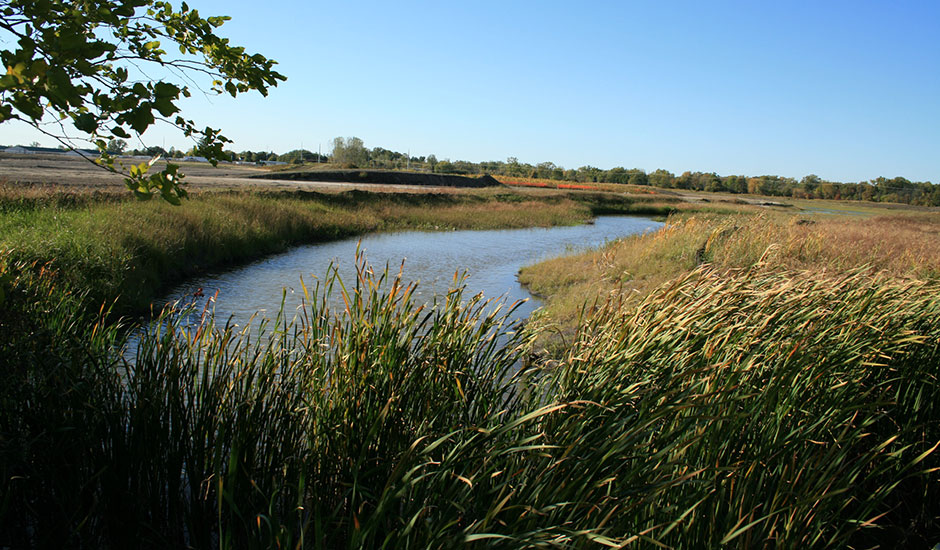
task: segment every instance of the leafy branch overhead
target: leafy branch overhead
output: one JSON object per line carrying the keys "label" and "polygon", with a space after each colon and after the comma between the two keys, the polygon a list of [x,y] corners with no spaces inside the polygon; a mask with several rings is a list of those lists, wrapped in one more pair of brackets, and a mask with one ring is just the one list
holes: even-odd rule
{"label": "leafy branch overhead", "polygon": [[198,139],[200,153],[215,164],[222,156],[223,145],[230,141],[213,128],[198,128],[194,122],[181,115],[178,102],[200,88],[195,79],[211,81],[207,91],[234,96],[254,89],[264,95],[286,77],[273,70],[276,62],[258,54],[250,54],[215,32],[229,17],[203,17],[184,2],[177,10],[168,2],[148,0],[88,0],[79,2],[59,0],[0,0],[0,32],[5,48],[0,53],[5,72],[0,78],[0,122],[22,120],[74,150],[76,139],[71,127],[79,131],[102,152],[97,162],[110,171],[124,173],[128,187],[143,199],[157,192],[174,204],[185,194],[175,167],[171,166],[159,174],[147,174],[148,162],[124,172],[115,166],[114,159],[106,153],[109,140],[140,135],[159,121],[178,127],[187,137]]}

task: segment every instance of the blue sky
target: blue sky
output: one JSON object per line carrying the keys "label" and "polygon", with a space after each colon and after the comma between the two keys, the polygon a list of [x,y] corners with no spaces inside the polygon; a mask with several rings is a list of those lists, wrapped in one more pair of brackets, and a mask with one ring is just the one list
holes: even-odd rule
{"label": "blue sky", "polygon": [[[514,156],[530,164],[549,160],[570,169],[582,166],[704,171],[748,175],[775,174],[799,178],[810,173],[838,181],[859,181],[881,176],[940,181],[940,2],[601,2],[578,4],[567,2],[278,2],[259,3],[191,0],[202,15],[232,15],[221,31],[234,42],[277,60],[288,80],[263,99],[255,93],[234,99],[197,95],[183,104],[184,112],[201,124],[222,128],[237,150],[325,149],[334,136],[360,136],[366,145],[454,160],[496,160]],[[6,123],[0,127],[0,143],[46,141]],[[143,138],[148,144],[186,146],[185,140],[168,132],[150,132]]]}

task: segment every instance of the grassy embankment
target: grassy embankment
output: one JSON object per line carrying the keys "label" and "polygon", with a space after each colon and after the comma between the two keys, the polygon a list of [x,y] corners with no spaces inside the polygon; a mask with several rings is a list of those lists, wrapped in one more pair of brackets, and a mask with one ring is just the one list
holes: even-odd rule
{"label": "grassy embankment", "polygon": [[60,193],[53,191],[25,191],[10,187],[0,190],[0,249],[8,249],[11,260],[38,262],[59,273],[65,286],[90,293],[90,299],[98,303],[118,297],[121,311],[141,311],[166,286],[198,273],[244,262],[300,244],[341,238],[377,231],[409,229],[485,229],[578,224],[599,213],[665,214],[672,208],[665,203],[596,194],[530,194],[496,190],[423,194],[349,192],[337,194],[305,192],[197,193],[180,208],[156,202],[142,203],[126,199],[126,195]]}
{"label": "grassy embankment", "polygon": [[[199,327],[180,328],[171,317],[142,336],[134,362],[111,353],[122,332],[59,288],[59,279],[6,269],[0,378],[0,546],[264,548],[470,547],[477,546],[737,548],[928,547],[940,538],[940,508],[931,493],[936,485],[940,436],[940,284],[934,266],[936,248],[873,246],[853,257],[845,245],[865,236],[861,227],[826,222],[800,225],[765,217],[700,217],[597,253],[608,260],[571,265],[608,278],[594,290],[605,294],[625,278],[608,263],[636,267],[629,247],[676,275],[632,303],[605,302],[577,329],[556,358],[514,370],[531,348],[531,333],[508,333],[496,317],[456,291],[433,313],[418,309],[406,284],[379,285],[367,269],[343,287],[329,280],[310,298],[308,314],[291,324],[274,320],[260,340],[252,331],[214,325],[210,314]],[[929,243],[937,224],[917,219],[889,223]],[[322,291],[345,292],[345,312],[329,312]],[[877,271],[853,265],[882,257]],[[510,344],[500,349],[496,335],[503,334]]]}

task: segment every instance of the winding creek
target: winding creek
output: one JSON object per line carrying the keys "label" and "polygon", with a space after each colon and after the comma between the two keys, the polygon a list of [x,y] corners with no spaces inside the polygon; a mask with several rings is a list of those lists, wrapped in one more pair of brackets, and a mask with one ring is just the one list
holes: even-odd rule
{"label": "winding creek", "polygon": [[[311,290],[317,277],[325,277],[331,264],[336,266],[343,281],[353,285],[355,280],[355,256],[358,245],[369,264],[377,271],[388,265],[390,271],[396,273],[404,260],[403,279],[419,282],[415,296],[418,301],[430,302],[434,297],[444,295],[453,285],[455,272],[466,273],[466,296],[481,292],[488,298],[499,298],[511,301],[530,299],[512,315],[516,319],[528,317],[540,304],[517,280],[517,273],[522,267],[545,259],[594,247],[625,236],[657,230],[664,224],[647,218],[615,216],[601,216],[591,224],[563,227],[476,231],[413,231],[371,234],[362,237],[298,247],[233,270],[193,279],[173,289],[165,298],[165,302],[189,298],[196,294],[212,295],[218,291],[215,307],[217,319],[233,318],[236,323],[244,323],[255,313],[271,318],[276,316],[286,289],[285,311],[291,314],[300,305],[302,296],[301,277]],[[340,305],[339,292],[331,298]]]}

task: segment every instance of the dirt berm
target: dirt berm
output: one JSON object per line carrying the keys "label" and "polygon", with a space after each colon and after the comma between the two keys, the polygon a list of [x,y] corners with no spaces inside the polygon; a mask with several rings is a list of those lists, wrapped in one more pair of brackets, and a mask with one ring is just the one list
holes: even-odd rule
{"label": "dirt berm", "polygon": [[501,186],[502,184],[492,177],[487,175],[480,177],[470,177],[440,174],[373,170],[354,170],[347,170],[288,172],[275,172],[252,176],[252,178],[327,182],[362,183],[389,185],[407,185],[449,187],[474,188]]}

